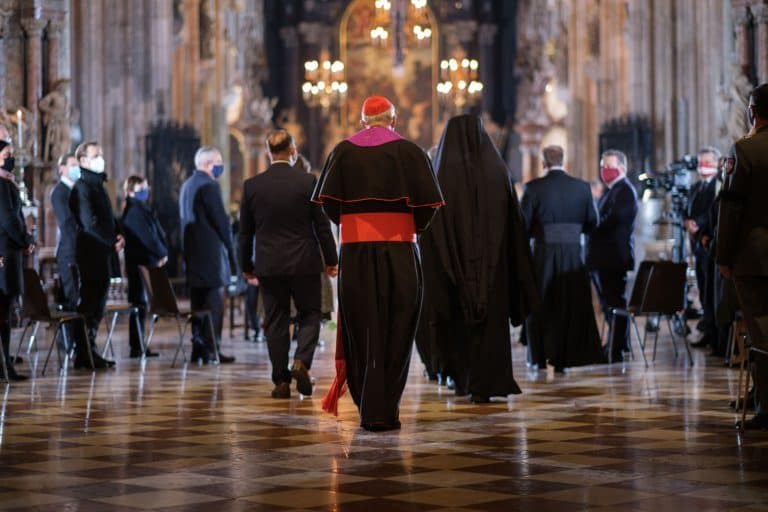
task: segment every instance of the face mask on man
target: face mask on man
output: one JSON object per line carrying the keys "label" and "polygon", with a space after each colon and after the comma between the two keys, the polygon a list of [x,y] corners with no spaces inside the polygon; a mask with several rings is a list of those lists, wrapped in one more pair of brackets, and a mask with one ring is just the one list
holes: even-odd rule
{"label": "face mask on man", "polygon": [[145,202],[148,200],[149,196],[149,189],[145,188],[135,192],[134,194],[134,198],[139,201],[141,202]]}
{"label": "face mask on man", "polygon": [[702,177],[706,179],[716,174],[717,170],[717,166],[708,164],[700,164],[697,169],[697,171]]}
{"label": "face mask on man", "polygon": [[224,172],[224,165],[222,164],[216,164],[215,166],[214,164],[212,171],[214,178],[218,179]]}
{"label": "face mask on man", "polygon": [[8,172],[12,172],[14,170],[15,166],[15,159],[14,157],[9,155],[5,159],[2,166],[0,166],[1,169]]}
{"label": "face mask on man", "polygon": [[603,166],[600,171],[601,178],[605,184],[609,184],[616,180],[620,176],[621,172],[618,168],[610,167]]}
{"label": "face mask on man", "polygon": [[76,165],[75,165],[68,168],[68,176],[70,180],[74,182],[80,179],[81,177],[81,170],[80,166]]}
{"label": "face mask on man", "polygon": [[96,157],[90,159],[90,160],[88,169],[93,172],[98,173],[103,173],[105,169],[105,160],[101,155]]}

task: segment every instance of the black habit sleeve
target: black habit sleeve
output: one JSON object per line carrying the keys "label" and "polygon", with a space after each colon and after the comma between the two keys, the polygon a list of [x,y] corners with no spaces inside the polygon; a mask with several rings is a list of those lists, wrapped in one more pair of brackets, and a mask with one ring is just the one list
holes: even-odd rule
{"label": "black habit sleeve", "polygon": [[14,203],[10,194],[18,194],[18,190],[10,181],[4,180],[7,181],[2,188],[3,192],[0,196],[0,225],[9,238],[18,249],[25,249],[30,245],[23,219],[13,207]]}
{"label": "black habit sleeve", "polygon": [[[317,238],[321,248],[326,266],[336,266],[338,263],[335,240],[332,233],[328,217],[325,215],[321,206],[315,203],[311,204],[312,220],[315,234]],[[316,189],[316,180],[313,179],[313,189]]]}

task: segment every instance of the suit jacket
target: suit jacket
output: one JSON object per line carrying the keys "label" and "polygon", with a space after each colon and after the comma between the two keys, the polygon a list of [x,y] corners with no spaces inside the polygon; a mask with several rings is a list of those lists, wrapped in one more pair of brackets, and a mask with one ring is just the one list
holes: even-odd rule
{"label": "suit jacket", "polygon": [[310,201],[316,182],[313,176],[286,163],[279,162],[272,165],[264,172],[246,181],[240,212],[240,261],[244,272],[253,273],[258,276],[286,276],[319,274],[325,269],[319,248],[322,248],[325,265],[334,266],[338,263],[335,241],[331,232],[329,220],[323,212],[321,206]]}
{"label": "suit jacket", "polygon": [[544,224],[580,224],[582,233],[591,233],[598,224],[598,213],[591,194],[590,185],[584,181],[571,176],[559,169],[551,169],[546,176],[530,181],[526,186],[521,205],[529,238],[539,238],[542,233]]}
{"label": "suit jacket", "polygon": [[708,223],[712,207],[715,201],[715,178],[708,182],[703,180],[696,183],[692,188],[690,192],[688,210],[686,213],[686,218],[695,221],[700,228],[698,232],[692,236],[693,250],[697,257],[707,254],[701,243],[701,238],[704,233],[702,226]]}
{"label": "suit jacket", "polygon": [[727,170],[720,198],[719,224],[717,234],[716,260],[718,264],[732,266],[733,275],[738,277],[759,276],[768,276],[768,204],[765,198],[765,191],[768,187],[768,125],[751,135],[743,138],[736,142],[732,149],[726,165]]}
{"label": "suit jacket", "polygon": [[0,177],[0,293],[13,297],[23,293],[23,251],[33,242],[31,237],[26,230],[26,225],[22,214],[22,210],[18,187],[13,181]]}
{"label": "suit jacket", "polygon": [[95,173],[87,169],[81,168],[81,177],[75,184],[70,195],[70,207],[78,228],[76,240],[76,261],[82,276],[96,280],[108,279],[116,271],[113,260],[117,258],[114,246],[117,240],[118,226],[110,199],[104,187],[106,175],[102,173]]}
{"label": "suit jacket", "polygon": [[219,184],[212,177],[201,171],[195,171],[182,185],[179,200],[183,250],[187,282],[191,288],[214,288],[228,285],[231,275],[237,274],[237,265],[231,232],[230,219],[225,209]]}
{"label": "suit jacket", "polygon": [[599,213],[599,226],[590,234],[587,255],[587,266],[593,270],[624,271],[632,270],[635,264],[634,253],[634,224],[638,212],[637,197],[635,189],[627,179],[623,178],[605,191],[598,203]]}
{"label": "suit jacket", "polygon": [[56,257],[58,262],[74,263],[76,243],[78,229],[77,222],[70,207],[70,197],[72,190],[64,182],[59,181],[52,191],[50,197],[51,202],[57,222],[57,240]]}

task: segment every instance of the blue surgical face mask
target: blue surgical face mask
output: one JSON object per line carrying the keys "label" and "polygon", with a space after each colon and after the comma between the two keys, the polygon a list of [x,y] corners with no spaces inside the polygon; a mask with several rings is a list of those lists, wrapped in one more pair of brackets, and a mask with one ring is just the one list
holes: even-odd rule
{"label": "blue surgical face mask", "polygon": [[224,165],[220,164],[216,165],[214,165],[212,171],[214,178],[218,179],[224,172]]}
{"label": "blue surgical face mask", "polygon": [[149,190],[150,189],[146,188],[135,192],[133,197],[139,201],[144,202],[148,201],[149,195]]}
{"label": "blue surgical face mask", "polygon": [[69,167],[68,171],[68,175],[69,179],[73,181],[73,182],[79,180],[81,177],[81,169],[79,165],[77,165]]}

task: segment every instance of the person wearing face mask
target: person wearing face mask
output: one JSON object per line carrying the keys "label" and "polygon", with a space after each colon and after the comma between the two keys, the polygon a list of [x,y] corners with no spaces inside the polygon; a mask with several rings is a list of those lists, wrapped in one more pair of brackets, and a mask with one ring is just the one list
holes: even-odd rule
{"label": "person wearing face mask", "polygon": [[0,130],[0,157],[0,336],[4,358],[5,367],[0,374],[0,379],[5,374],[9,380],[20,381],[27,378],[14,370],[14,362],[10,355],[11,319],[14,303],[23,292],[23,253],[30,254],[34,251],[33,237],[27,232],[18,188],[13,171],[15,167],[12,143],[5,129]]}
{"label": "person wearing face mask", "polygon": [[[726,278],[732,278],[752,345],[764,352],[768,350],[768,202],[764,196],[768,187],[768,82],[755,88],[750,95],[747,113],[751,126],[750,133],[735,143],[724,164],[725,177],[719,199],[719,219],[716,238],[715,258],[721,274]],[[754,377],[755,415],[742,426],[746,429],[768,429],[768,357],[758,352],[751,356],[751,369]]]}
{"label": "person wearing face mask", "polygon": [[[312,384],[309,374],[319,336],[321,319],[321,283],[320,274],[324,269],[330,277],[335,277],[337,270],[336,244],[330,229],[330,222],[320,206],[309,201],[316,183],[314,176],[294,166],[298,155],[292,136],[286,130],[276,130],[267,135],[266,144],[271,164],[266,171],[246,181],[240,211],[240,260],[245,279],[252,285],[258,284],[264,303],[265,318],[264,329],[272,366],[273,398],[290,398],[290,382],[295,378],[299,393],[306,396],[312,395]],[[292,364],[289,369],[291,298],[295,303],[298,328],[297,345]]]}
{"label": "person wearing face mask", "polygon": [[103,359],[96,351],[96,337],[100,323],[104,315],[111,275],[111,263],[114,253],[122,250],[124,243],[122,236],[118,232],[118,226],[110,199],[104,186],[106,180],[105,165],[101,147],[98,142],[92,141],[83,143],[77,148],[75,155],[80,167],[80,179],[76,181],[71,193],[69,203],[78,228],[76,240],[75,257],[80,279],[77,311],[84,315],[88,340],[75,339],[75,368],[83,368],[90,365],[84,343],[90,343],[95,368],[110,368],[115,365],[114,361]]}
{"label": "person wearing face mask", "polygon": [[[211,339],[209,326],[201,319],[195,318],[192,324],[193,343],[192,360],[207,363],[216,359],[216,344],[220,344],[223,323],[224,287],[229,284],[231,275],[238,273],[229,217],[225,208],[220,187],[216,180],[224,173],[224,167],[221,152],[215,147],[201,147],[196,153],[194,159],[196,170],[182,185],[179,198],[183,251],[187,282],[190,292],[192,310],[208,310],[211,314],[215,339]],[[236,359],[232,356],[224,355],[219,352],[220,363],[232,363]]]}
{"label": "person wearing face mask", "polygon": [[[76,256],[77,222],[69,205],[71,192],[81,174],[81,170],[76,157],[72,152],[59,156],[58,167],[59,181],[51,191],[50,198],[57,224],[57,235],[56,258],[60,287],[60,296],[58,300],[64,310],[73,311],[77,309],[77,288],[71,268],[76,264]],[[67,330],[67,338],[71,340],[80,335],[79,330],[72,330],[68,324],[62,327]]]}
{"label": "person wearing face mask", "polygon": [[709,256],[707,248],[702,241],[704,236],[709,230],[704,228],[708,222],[712,206],[715,201],[717,180],[716,179],[718,161],[722,154],[714,147],[704,147],[698,153],[698,163],[697,170],[700,180],[692,186],[689,196],[689,204],[684,221],[684,226],[690,237],[692,251],[695,258],[695,268],[700,300],[703,309],[702,330],[703,335],[699,341],[690,344],[694,347],[702,347],[711,346],[713,353],[718,352],[718,336],[714,311],[714,296],[711,292],[714,263]]}
{"label": "person wearing face mask", "polygon": [[[161,267],[167,263],[168,253],[165,233],[158,220],[147,204],[150,192],[146,178],[136,175],[130,175],[124,183],[125,202],[120,222],[125,239],[125,265],[128,282],[128,299],[131,304],[139,309],[138,314],[132,313],[129,330],[130,358],[138,358],[142,356],[142,345],[137,323],[142,334],[144,330],[147,304],[147,299],[142,278],[138,266]],[[157,353],[147,349],[144,357],[157,357]]]}
{"label": "person wearing face mask", "polygon": [[590,233],[587,254],[587,265],[590,270],[606,320],[612,328],[606,354],[610,362],[622,361],[624,352],[628,351],[629,324],[626,318],[617,316],[613,324],[612,308],[626,309],[627,303],[626,289],[627,281],[627,272],[633,269],[635,264],[634,251],[634,224],[638,211],[637,194],[631,183],[626,179],[627,167],[627,157],[623,152],[616,150],[607,150],[602,154],[601,161],[600,177],[606,188],[598,201],[599,221],[597,228]]}

